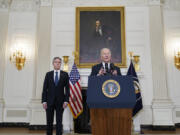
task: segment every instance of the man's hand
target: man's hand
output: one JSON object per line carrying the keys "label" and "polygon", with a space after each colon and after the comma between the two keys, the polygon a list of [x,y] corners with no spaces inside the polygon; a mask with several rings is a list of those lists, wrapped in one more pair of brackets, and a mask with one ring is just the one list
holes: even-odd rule
{"label": "man's hand", "polygon": [[43,104],[43,107],[46,111],[47,107],[47,103],[45,101]]}
{"label": "man's hand", "polygon": [[64,110],[68,105],[68,102],[64,102],[63,105]]}
{"label": "man's hand", "polygon": [[103,68],[102,67],[99,71],[98,76],[104,75],[105,72]]}
{"label": "man's hand", "polygon": [[117,75],[117,70],[113,70],[112,74],[115,75]]}

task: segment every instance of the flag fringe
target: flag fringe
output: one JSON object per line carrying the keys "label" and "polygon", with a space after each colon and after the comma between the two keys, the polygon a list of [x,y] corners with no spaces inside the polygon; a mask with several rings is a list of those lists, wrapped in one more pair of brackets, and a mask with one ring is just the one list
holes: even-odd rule
{"label": "flag fringe", "polygon": [[75,116],[74,112],[73,114],[73,110],[70,105],[70,104],[67,105],[69,106],[71,113],[72,111],[73,118],[76,119],[83,111],[83,109],[81,109],[81,111]]}

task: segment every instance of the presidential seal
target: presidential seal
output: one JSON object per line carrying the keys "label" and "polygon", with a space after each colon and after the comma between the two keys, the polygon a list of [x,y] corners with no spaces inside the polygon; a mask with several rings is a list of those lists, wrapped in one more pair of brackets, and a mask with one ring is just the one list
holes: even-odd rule
{"label": "presidential seal", "polygon": [[118,82],[114,80],[108,80],[104,82],[102,86],[102,91],[105,96],[110,98],[114,98],[118,96],[120,92],[120,86]]}

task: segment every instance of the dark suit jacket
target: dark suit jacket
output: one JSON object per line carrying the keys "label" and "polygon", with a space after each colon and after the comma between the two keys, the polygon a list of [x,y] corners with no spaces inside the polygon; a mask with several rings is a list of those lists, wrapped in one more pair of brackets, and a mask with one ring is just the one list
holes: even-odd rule
{"label": "dark suit jacket", "polygon": [[[101,63],[99,64],[98,64],[92,67],[91,76],[96,76],[99,72],[99,71],[103,66],[103,64]],[[110,64],[113,66],[114,70],[117,70],[117,75],[121,75],[121,72],[119,67],[115,66],[114,65],[113,63]],[[110,67],[111,67],[111,66],[110,65]]]}
{"label": "dark suit jacket", "polygon": [[[64,72],[65,71],[60,71],[60,78],[57,86],[55,86],[54,79],[54,71],[49,71],[51,72],[47,72],[45,78],[43,87],[42,98],[42,103],[45,102],[47,102],[48,105],[53,105],[55,101],[56,102],[59,102],[57,103],[62,104],[64,102],[69,102],[69,94],[70,96],[69,87],[69,78],[68,73]],[[64,89],[65,87],[65,91],[64,93]]]}

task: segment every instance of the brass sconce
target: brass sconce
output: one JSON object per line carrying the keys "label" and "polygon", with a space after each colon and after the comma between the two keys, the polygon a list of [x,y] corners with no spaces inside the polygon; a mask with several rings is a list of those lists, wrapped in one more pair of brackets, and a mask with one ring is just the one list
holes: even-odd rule
{"label": "brass sconce", "polygon": [[139,66],[140,56],[138,55],[133,55],[133,52],[129,52],[130,59],[132,60],[136,71],[140,71],[140,64]]}
{"label": "brass sconce", "polygon": [[63,68],[64,71],[68,72],[68,67],[69,69],[68,64],[69,60],[69,56],[63,56],[64,67]]}
{"label": "brass sconce", "polygon": [[17,69],[20,70],[24,67],[26,60],[25,52],[24,54],[22,50],[17,50],[13,52],[12,53],[10,57],[10,61],[15,64]]}
{"label": "brass sconce", "polygon": [[140,71],[139,61],[139,57],[141,56],[135,55],[133,56],[134,60],[133,59],[134,63],[134,66],[136,71]]}
{"label": "brass sconce", "polygon": [[180,52],[179,50],[176,54],[175,52],[174,61],[175,67],[180,70]]}

